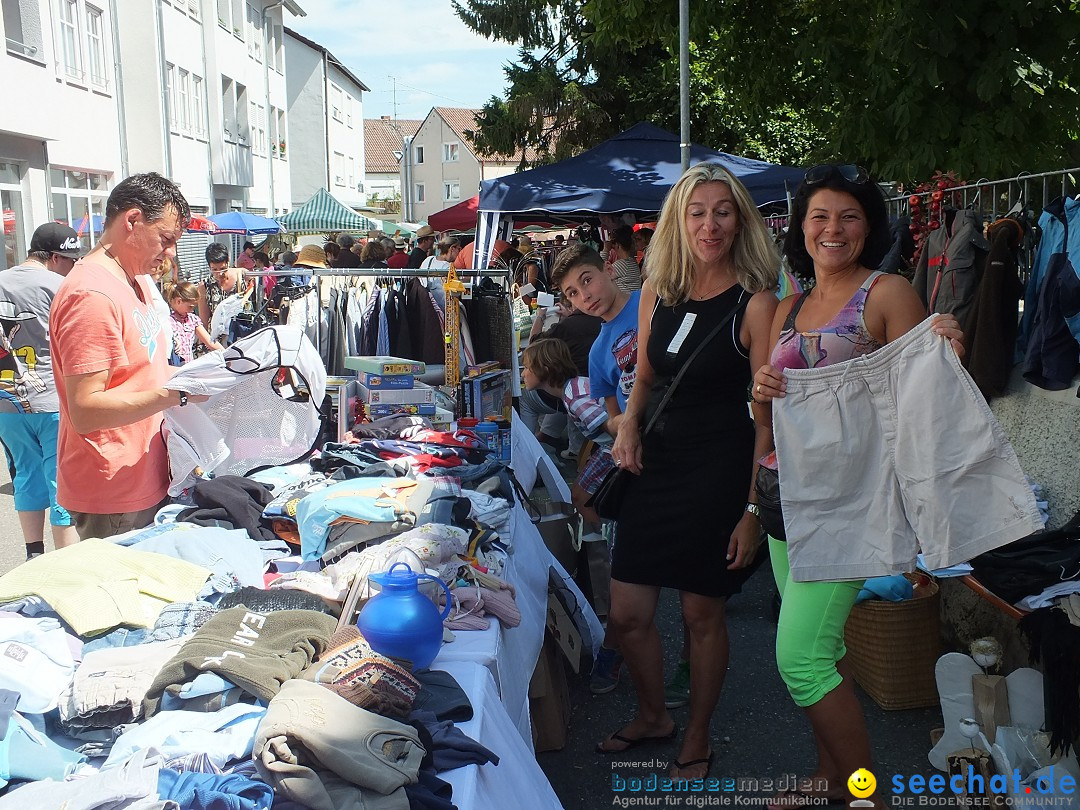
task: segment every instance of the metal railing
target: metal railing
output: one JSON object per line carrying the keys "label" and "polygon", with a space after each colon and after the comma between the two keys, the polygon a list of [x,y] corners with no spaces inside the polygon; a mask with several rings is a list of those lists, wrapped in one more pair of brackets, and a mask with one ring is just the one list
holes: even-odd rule
{"label": "metal railing", "polygon": [[[1025,172],[1015,177],[997,180],[981,179],[967,185],[945,189],[946,198],[958,207],[972,208],[986,220],[992,221],[1009,214],[1025,211],[1034,219],[1049,202],[1061,196],[1069,196],[1080,192],[1080,167],[1034,174]],[[890,214],[893,218],[909,213],[910,193],[887,199]],[[933,190],[928,190],[917,194],[928,205]]]}

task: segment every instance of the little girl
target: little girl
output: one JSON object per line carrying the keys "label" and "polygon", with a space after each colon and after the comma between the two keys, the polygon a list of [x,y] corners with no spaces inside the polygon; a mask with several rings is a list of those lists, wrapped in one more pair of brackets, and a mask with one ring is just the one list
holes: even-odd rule
{"label": "little girl", "polygon": [[168,301],[170,306],[174,340],[174,352],[170,362],[174,365],[180,365],[193,360],[194,342],[197,337],[199,342],[209,350],[222,350],[222,346],[211,339],[200,318],[194,311],[198,305],[199,294],[197,285],[189,281],[179,281],[169,289]]}

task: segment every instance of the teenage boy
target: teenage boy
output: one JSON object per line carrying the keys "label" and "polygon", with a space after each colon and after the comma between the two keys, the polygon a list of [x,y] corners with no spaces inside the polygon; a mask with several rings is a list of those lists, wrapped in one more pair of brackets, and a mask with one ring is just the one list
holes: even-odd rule
{"label": "teenage boy", "polygon": [[[605,270],[603,257],[586,242],[571,242],[560,252],[552,269],[551,282],[577,310],[602,319],[600,332],[589,354],[590,395],[602,400],[608,413],[607,432],[615,436],[636,376],[637,346],[637,316],[640,291],[629,293],[620,289],[611,274]],[[596,659],[590,681],[590,690],[596,694],[608,693],[617,686],[622,657],[614,646],[615,637],[606,635]]]}

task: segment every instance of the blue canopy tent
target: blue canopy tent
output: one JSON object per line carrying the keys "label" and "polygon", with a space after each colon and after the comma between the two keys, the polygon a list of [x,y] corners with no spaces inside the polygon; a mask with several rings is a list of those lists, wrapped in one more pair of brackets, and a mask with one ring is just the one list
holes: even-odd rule
{"label": "blue canopy tent", "polygon": [[276,234],[285,230],[278,222],[272,219],[246,212],[233,211],[209,216],[207,219],[215,224],[217,228],[216,233],[249,234]]}
{"label": "blue canopy tent", "polygon": [[[496,238],[508,238],[515,219],[537,220],[540,213],[564,219],[623,213],[654,214],[660,210],[664,197],[681,174],[681,158],[678,137],[649,123],[643,122],[577,156],[557,163],[485,181],[480,186],[477,240],[489,249],[477,252],[478,257],[487,256]],[[746,186],[758,206],[782,200],[802,179],[804,170],[731,155],[692,143],[690,165],[706,161],[721,163]]]}

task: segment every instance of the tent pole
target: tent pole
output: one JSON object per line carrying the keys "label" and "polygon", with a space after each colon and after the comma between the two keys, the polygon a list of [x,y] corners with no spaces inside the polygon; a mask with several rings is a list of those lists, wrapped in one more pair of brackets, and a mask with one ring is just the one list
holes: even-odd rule
{"label": "tent pole", "polygon": [[689,70],[689,0],[679,0],[679,30],[680,36],[679,59],[680,89],[680,146],[682,171],[684,172],[689,168],[690,146]]}

